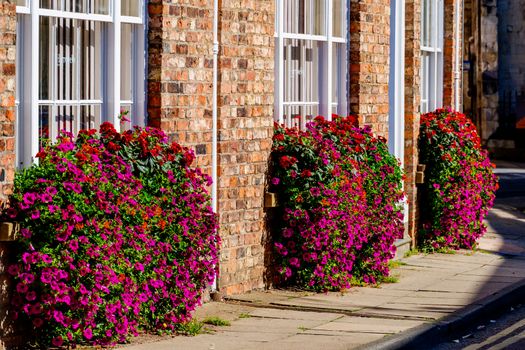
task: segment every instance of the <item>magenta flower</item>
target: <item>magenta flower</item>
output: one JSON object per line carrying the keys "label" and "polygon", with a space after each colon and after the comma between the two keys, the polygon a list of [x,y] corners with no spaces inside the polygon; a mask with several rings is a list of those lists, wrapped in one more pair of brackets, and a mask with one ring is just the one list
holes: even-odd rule
{"label": "magenta flower", "polygon": [[[34,318],[32,324],[33,322],[34,327],[38,328],[43,327],[41,326],[45,323],[44,322],[41,318]],[[62,344],[58,345],[52,344],[56,346],[62,346],[60,345]]]}
{"label": "magenta flower", "polygon": [[87,328],[83,330],[83,334],[86,339],[88,340],[92,339],[93,335],[91,328]]}
{"label": "magenta flower", "polygon": [[60,336],[53,338],[52,343],[53,346],[60,347],[63,345],[63,338]]}
{"label": "magenta flower", "polygon": [[19,266],[17,265],[10,265],[8,268],[8,273],[13,276],[15,276],[19,274]]}
{"label": "magenta flower", "polygon": [[28,290],[28,286],[24,283],[18,283],[16,287],[16,291],[21,294],[25,294]]}
{"label": "magenta flower", "polygon": [[50,186],[46,188],[46,193],[51,196],[55,196],[57,193],[57,189],[55,187],[51,186]]}

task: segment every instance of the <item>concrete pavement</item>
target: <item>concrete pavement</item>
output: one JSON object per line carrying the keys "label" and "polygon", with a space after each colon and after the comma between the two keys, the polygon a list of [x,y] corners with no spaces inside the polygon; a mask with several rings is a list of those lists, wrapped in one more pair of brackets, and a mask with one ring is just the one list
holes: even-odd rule
{"label": "concrete pavement", "polygon": [[494,312],[524,296],[525,286],[525,213],[515,208],[517,203],[524,203],[523,198],[508,196],[510,202],[500,199],[487,218],[488,232],[480,241],[479,249],[475,252],[461,251],[450,254],[413,255],[402,259],[399,267],[394,268],[392,273],[400,282],[373,287],[355,287],[344,293],[320,294],[282,290],[259,291],[229,298],[224,302],[214,302],[206,304],[197,310],[195,317],[200,320],[210,316],[215,316],[231,321],[231,326],[207,326],[208,333],[190,337],[139,338],[135,344],[126,346],[125,350],[204,349],[350,349],[354,348],[373,349],[393,349],[405,346],[418,348],[452,328],[461,327],[468,321],[485,313]]}

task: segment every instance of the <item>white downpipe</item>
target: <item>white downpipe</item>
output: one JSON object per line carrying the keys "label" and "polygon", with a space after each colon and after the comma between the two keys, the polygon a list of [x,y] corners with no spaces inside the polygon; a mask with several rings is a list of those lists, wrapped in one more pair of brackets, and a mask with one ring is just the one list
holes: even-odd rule
{"label": "white downpipe", "polygon": [[[218,131],[217,124],[217,96],[218,74],[218,55],[219,51],[218,34],[218,0],[214,0],[213,29],[213,64],[212,109],[212,178],[213,182],[212,187],[212,208],[215,213],[217,213],[218,206],[217,187],[218,178],[217,173],[217,135]],[[212,291],[217,290],[217,277],[216,275],[212,285]]]}
{"label": "white downpipe", "polygon": [[462,49],[460,43],[460,0],[456,0],[455,19],[456,24],[455,25],[456,29],[455,33],[456,37],[455,47],[456,51],[456,67],[454,75],[455,83],[455,110],[459,111],[461,106],[460,101],[461,75],[461,71]]}

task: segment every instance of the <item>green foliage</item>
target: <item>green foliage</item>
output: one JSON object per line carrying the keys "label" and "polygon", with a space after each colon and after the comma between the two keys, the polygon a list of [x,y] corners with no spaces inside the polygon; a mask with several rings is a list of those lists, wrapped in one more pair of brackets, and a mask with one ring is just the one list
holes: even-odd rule
{"label": "green foliage", "polygon": [[231,324],[231,322],[227,320],[225,320],[221,318],[216,316],[211,316],[213,317],[208,317],[203,320],[202,323],[217,326],[230,326]]}
{"label": "green foliage", "polygon": [[204,323],[199,321],[195,319],[191,319],[190,321],[183,323],[177,324],[176,329],[177,333],[190,336],[195,336],[203,332]]}

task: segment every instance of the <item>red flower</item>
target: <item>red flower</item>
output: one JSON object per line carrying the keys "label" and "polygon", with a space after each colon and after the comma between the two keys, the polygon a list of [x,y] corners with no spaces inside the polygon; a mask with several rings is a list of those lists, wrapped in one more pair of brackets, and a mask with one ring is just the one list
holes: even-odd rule
{"label": "red flower", "polygon": [[294,165],[297,161],[297,160],[295,157],[283,156],[279,159],[279,164],[280,164],[282,168],[287,169]]}
{"label": "red flower", "polygon": [[274,136],[274,140],[280,141],[284,141],[284,135],[282,134],[277,134],[275,135]]}
{"label": "red flower", "polygon": [[301,177],[306,178],[306,177],[310,177],[312,174],[312,172],[310,170],[306,169],[301,172]]}
{"label": "red flower", "polygon": [[102,135],[107,134],[109,135],[117,133],[114,127],[113,124],[112,124],[108,122],[105,122],[100,125],[100,131]]}
{"label": "red flower", "polygon": [[120,150],[121,147],[113,142],[112,141],[108,142],[107,147],[107,148],[112,151],[116,151]]}

